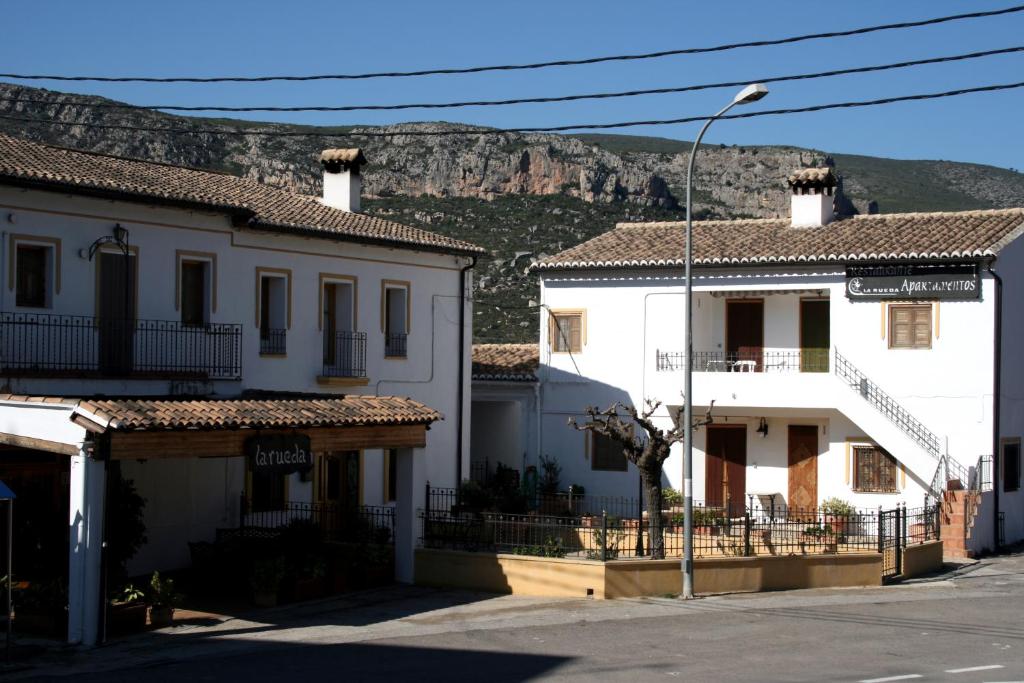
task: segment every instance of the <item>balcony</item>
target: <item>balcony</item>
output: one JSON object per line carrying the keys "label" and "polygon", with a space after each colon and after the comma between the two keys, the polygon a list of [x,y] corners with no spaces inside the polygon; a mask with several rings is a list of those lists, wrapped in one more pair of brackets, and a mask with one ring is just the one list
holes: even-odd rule
{"label": "balcony", "polygon": [[385,336],[385,356],[389,358],[407,358],[407,333],[390,333]]}
{"label": "balcony", "polygon": [[[815,372],[820,374],[829,372],[829,349],[789,349],[785,350],[758,350],[740,353],[727,353],[719,351],[694,351],[694,372],[715,372],[762,373],[779,374]],[[682,372],[685,368],[685,351],[662,351],[658,350],[656,360],[656,368],[658,372]]]}
{"label": "balcony", "polygon": [[367,338],[366,333],[350,331],[324,335],[324,352],[322,373],[319,379],[320,383],[348,383],[343,380],[355,380],[351,383],[366,383],[366,354]]}
{"label": "balcony", "polygon": [[260,355],[279,356],[285,355],[287,350],[287,329],[260,328]]}
{"label": "balcony", "polygon": [[50,314],[2,312],[0,318],[0,372],[13,376],[112,377],[237,380],[241,378],[241,324],[213,323],[194,326],[175,321],[155,320],[127,320]]}

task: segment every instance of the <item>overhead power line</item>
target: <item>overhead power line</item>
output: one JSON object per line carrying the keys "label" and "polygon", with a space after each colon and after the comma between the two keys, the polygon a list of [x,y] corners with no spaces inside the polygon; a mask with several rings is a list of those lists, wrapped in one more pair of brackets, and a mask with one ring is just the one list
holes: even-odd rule
{"label": "overhead power line", "polygon": [[[64,127],[79,127],[153,133],[165,133],[195,135],[220,135],[237,136],[331,138],[377,138],[407,136],[421,137],[438,136],[469,136],[496,135],[512,133],[552,133],[585,130],[598,130],[645,126],[681,124],[708,120],[709,115],[667,119],[640,120],[594,124],[571,124],[545,127],[444,129],[435,131],[415,130],[399,130],[356,132],[336,132],[277,130],[263,131],[234,129],[155,127],[120,124],[87,123],[5,115],[0,115],[0,120],[6,120]],[[977,93],[1003,91],[1024,87],[1023,82],[988,85],[940,92],[898,96],[868,100],[823,104],[797,108],[774,109],[723,115],[719,119],[740,119],[882,105],[903,102],[929,100]]]}
{"label": "overhead power line", "polygon": [[341,74],[254,76],[174,77],[111,76],[0,73],[0,77],[23,80],[78,81],[104,82],[197,83],[343,80],[414,77],[436,75],[448,75],[537,69],[653,59],[681,55],[704,54],[747,48],[783,45],[815,40],[868,34],[883,31],[921,27],[957,21],[1005,15],[1024,11],[1024,4],[999,9],[951,15],[921,20],[877,25],[846,30],[800,35],[774,39],[740,42],[714,46],[676,49],[647,53],[610,55],[580,59],[570,59],[531,63],[401,71]]}
{"label": "overhead power line", "polygon": [[85,106],[98,109],[153,110],[191,112],[328,112],[369,111],[393,111],[397,110],[458,108],[478,106],[501,106],[540,103],[551,103],[678,93],[742,86],[753,82],[772,83],[817,79],[847,75],[868,73],[968,60],[1000,55],[1024,52],[1024,45],[1005,48],[877,65],[791,75],[750,78],[744,80],[662,88],[559,96],[435,103],[418,103],[379,105],[372,104],[356,105],[276,106],[164,105],[159,104],[139,105],[117,102],[95,102],[81,99],[59,100],[31,97],[0,97],[0,102],[52,106]]}

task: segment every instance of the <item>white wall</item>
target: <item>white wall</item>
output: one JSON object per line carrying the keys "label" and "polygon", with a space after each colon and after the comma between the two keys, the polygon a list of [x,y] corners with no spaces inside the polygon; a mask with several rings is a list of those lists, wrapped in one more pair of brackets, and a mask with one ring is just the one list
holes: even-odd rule
{"label": "white wall", "polygon": [[[1024,439],[1024,358],[1020,352],[1020,341],[1024,336],[1024,308],[1020,305],[1024,296],[1024,244],[1018,239],[1001,252],[994,266],[994,270],[999,273],[1003,281],[1002,313],[1002,349],[1000,427],[1000,438],[1005,439]],[[998,505],[1005,518],[1004,539],[1007,543],[1014,543],[1024,538],[1024,486],[1018,491],[1005,491],[1004,482],[999,482]],[[993,463],[999,469],[997,477],[1002,478],[1002,462],[998,457]]]}

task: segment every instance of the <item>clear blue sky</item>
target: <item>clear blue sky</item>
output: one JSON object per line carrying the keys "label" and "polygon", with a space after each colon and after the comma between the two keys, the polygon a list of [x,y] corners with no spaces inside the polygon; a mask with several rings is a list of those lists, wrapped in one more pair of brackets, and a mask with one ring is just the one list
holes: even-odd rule
{"label": "clear blue sky", "polygon": [[[857,2],[585,2],[520,0],[515,3],[422,1],[217,2],[207,1],[141,2],[94,2],[70,1],[6,3],[2,10],[6,29],[0,45],[0,71],[70,74],[198,75],[354,72],[509,63],[679,48],[841,29],[1009,6],[1016,0],[986,0],[979,2],[864,0]],[[891,62],[1024,44],[1024,14],[777,47],[738,50],[726,53],[525,72],[348,82],[190,85],[166,85],[27,82],[57,90],[97,94],[134,103],[314,105],[502,98],[694,84]],[[920,103],[719,123],[709,132],[708,142],[734,144],[787,144],[833,151],[901,158],[951,159],[1024,169],[1024,145],[1021,135],[1024,89]],[[375,113],[256,115],[249,118],[319,124],[378,123],[438,119],[507,127],[678,117],[713,113],[732,93],[718,91],[565,104]],[[769,98],[751,107],[778,108],[1023,80],[1024,53],[892,72],[775,85]],[[693,139],[697,124],[627,129],[624,133]]]}

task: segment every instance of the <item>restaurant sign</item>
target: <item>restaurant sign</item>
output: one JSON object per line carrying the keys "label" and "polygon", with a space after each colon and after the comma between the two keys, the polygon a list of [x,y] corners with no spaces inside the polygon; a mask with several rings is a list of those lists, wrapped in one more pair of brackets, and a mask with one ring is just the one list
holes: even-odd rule
{"label": "restaurant sign", "polygon": [[245,454],[250,460],[254,472],[285,474],[309,470],[313,465],[313,455],[309,436],[300,434],[254,436],[245,441]]}
{"label": "restaurant sign", "polygon": [[849,265],[846,269],[846,297],[852,300],[879,301],[884,300],[972,300],[980,298],[980,282],[977,264],[877,264]]}

